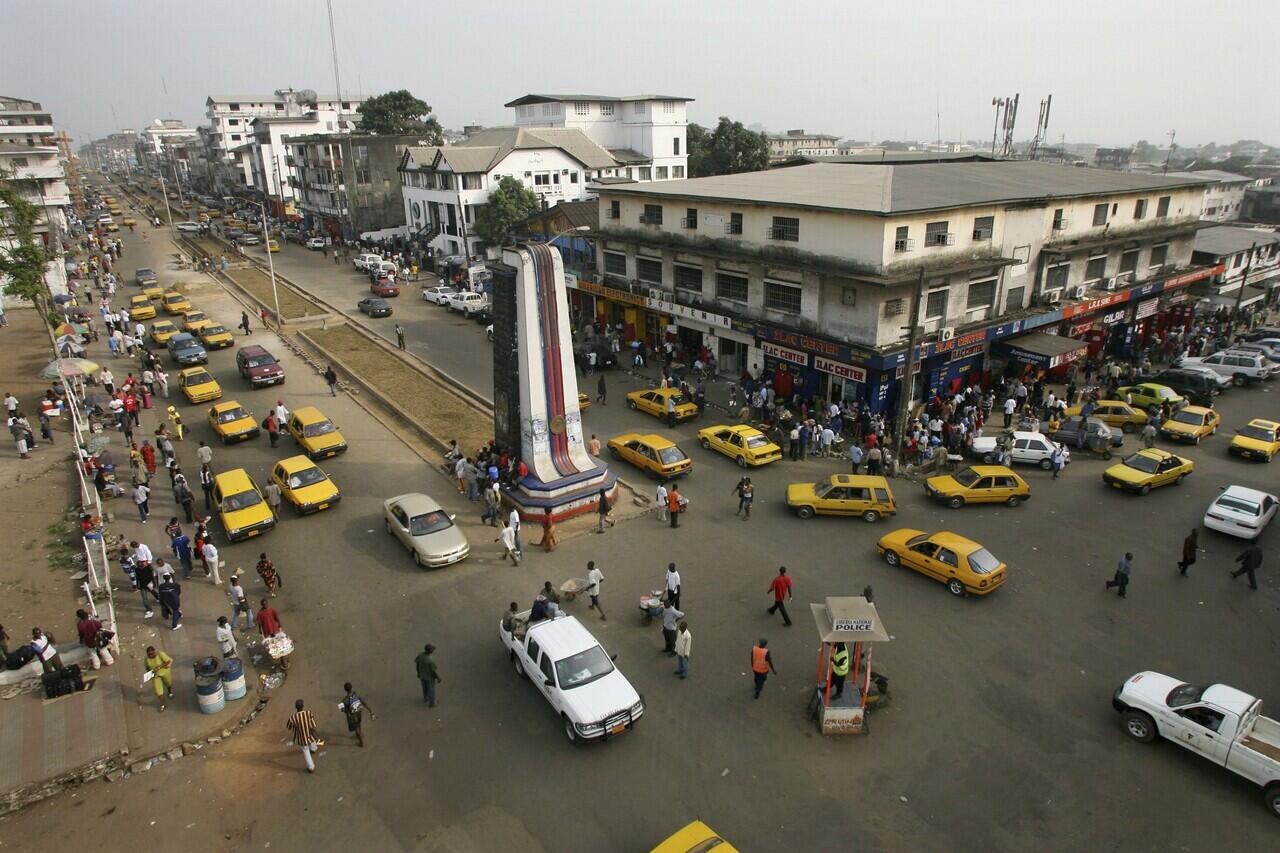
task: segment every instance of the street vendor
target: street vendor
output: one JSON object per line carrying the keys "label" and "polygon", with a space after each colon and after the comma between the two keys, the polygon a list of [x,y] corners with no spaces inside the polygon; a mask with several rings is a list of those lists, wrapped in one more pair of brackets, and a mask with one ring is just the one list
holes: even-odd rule
{"label": "street vendor", "polygon": [[270,606],[267,599],[260,599],[261,608],[257,614],[257,623],[263,637],[271,637],[281,632],[282,628],[278,612]]}

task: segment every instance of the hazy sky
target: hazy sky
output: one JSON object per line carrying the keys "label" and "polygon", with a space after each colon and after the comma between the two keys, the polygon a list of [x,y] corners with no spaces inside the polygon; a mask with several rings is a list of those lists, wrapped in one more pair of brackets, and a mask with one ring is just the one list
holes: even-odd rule
{"label": "hazy sky", "polygon": [[[913,3],[654,0],[519,3],[476,0],[454,3],[405,0],[333,0],[343,92],[370,94],[405,87],[431,104],[444,125],[510,123],[505,102],[528,92],[608,94],[660,93],[691,97],[690,118],[706,125],[722,114],[775,131],[800,127],[856,139],[935,138],[939,111],[942,138],[991,138],[994,96],[1021,94],[1017,138],[1033,134],[1040,99],[1053,93],[1050,140],[1120,144],[1144,138],[1161,145],[1175,128],[1179,144],[1254,138],[1280,145],[1280,112],[1274,101],[1280,6],[1275,0],[1231,0],[1219,6],[1186,0],[1047,3],[974,1]],[[6,0],[0,82],[5,94],[39,100],[77,140],[168,116],[203,123],[206,95],[264,93],[288,86],[331,92],[334,87],[324,0],[219,0],[203,3],[163,0]]]}

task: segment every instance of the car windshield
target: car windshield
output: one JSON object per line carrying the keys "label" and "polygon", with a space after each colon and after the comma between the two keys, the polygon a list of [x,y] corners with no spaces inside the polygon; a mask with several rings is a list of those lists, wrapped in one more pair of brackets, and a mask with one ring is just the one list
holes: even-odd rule
{"label": "car windshield", "polygon": [[1185,424],[1198,426],[1203,425],[1203,416],[1197,413],[1188,411],[1184,409],[1176,413],[1171,419],[1172,421]]}
{"label": "car windshield", "polygon": [[254,489],[237,494],[228,496],[222,501],[222,509],[225,513],[244,509],[262,503],[262,498]]}
{"label": "car windshield", "polygon": [[1124,464],[1143,473],[1152,474],[1156,472],[1159,465],[1159,460],[1151,457],[1138,454],[1134,454],[1124,460]]}
{"label": "car windshield", "polygon": [[187,323],[205,320],[205,315],[201,312],[191,312],[186,314],[184,318]]}
{"label": "car windshield", "polygon": [[173,348],[177,351],[200,348],[199,344],[194,338],[188,337],[183,338],[174,338]]}
{"label": "car windshield", "polygon": [[1246,425],[1237,432],[1242,437],[1268,442],[1275,441],[1277,431],[1251,425]]}
{"label": "car windshield", "polygon": [[1166,698],[1166,703],[1171,709],[1199,702],[1206,688],[1183,683],[1174,688]]}
{"label": "car windshield", "polygon": [[155,275],[152,269],[148,268],[141,268],[136,271],[136,277],[152,277]]}
{"label": "car windshield", "polygon": [[747,438],[747,445],[748,449],[756,449],[765,447],[770,443],[767,437],[760,435],[749,435]]}
{"label": "car windshield", "polygon": [[227,330],[221,325],[211,325],[203,327],[203,335],[210,336],[220,334],[226,334]]}
{"label": "car windshield", "polygon": [[1261,509],[1258,503],[1249,500],[1240,496],[1224,494],[1218,498],[1215,504],[1217,507],[1242,513],[1251,516],[1257,516],[1261,514]]}
{"label": "car windshield", "polygon": [[213,381],[209,374],[202,371],[193,374],[189,374],[186,380],[186,384],[190,386],[205,384]]}
{"label": "car windshield", "polygon": [[673,464],[681,461],[686,458],[684,453],[677,447],[672,446],[658,450],[658,455],[661,462],[665,464]]}
{"label": "car windshield", "polygon": [[906,545],[913,546],[925,541],[929,538],[928,534],[923,533],[909,539]]}
{"label": "car windshield", "polygon": [[329,420],[324,420],[319,422],[308,424],[303,427],[303,435],[307,437],[315,437],[331,433],[335,431],[334,425]]}
{"label": "car windshield", "polygon": [[970,568],[975,574],[989,574],[998,568],[1000,564],[998,560],[985,548],[980,548],[968,555],[968,560]]}
{"label": "car windshield", "polygon": [[1166,387],[1162,387],[1155,390],[1155,396],[1156,396],[1162,399],[1172,399],[1178,396],[1173,389]]}
{"label": "car windshield", "polygon": [[437,510],[410,518],[410,533],[415,536],[432,534],[449,528],[453,526],[452,521],[444,511]]}
{"label": "car windshield", "polygon": [[321,482],[327,479],[325,474],[317,467],[312,467],[296,472],[290,475],[288,481],[288,487],[294,490]]}
{"label": "car windshield", "polygon": [[612,662],[602,648],[598,645],[592,648],[556,662],[555,666],[560,688],[565,690],[584,685],[611,673],[614,669]]}
{"label": "car windshield", "polygon": [[962,486],[966,487],[970,486],[979,479],[979,475],[971,468],[966,468],[953,475],[953,479]]}
{"label": "car windshield", "polygon": [[236,407],[230,409],[224,410],[218,413],[217,419],[220,424],[226,424],[248,417],[248,413],[241,407]]}
{"label": "car windshield", "polygon": [[672,400],[676,406],[684,405],[690,401],[684,394],[673,394],[668,399]]}
{"label": "car windshield", "polygon": [[266,355],[247,358],[247,367],[253,368],[277,363],[273,356]]}

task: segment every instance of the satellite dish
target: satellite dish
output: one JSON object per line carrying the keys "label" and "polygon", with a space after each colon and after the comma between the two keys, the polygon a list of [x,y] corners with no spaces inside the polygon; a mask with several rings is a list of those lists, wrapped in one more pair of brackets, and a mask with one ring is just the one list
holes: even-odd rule
{"label": "satellite dish", "polygon": [[297,91],[296,96],[297,100],[301,103],[316,104],[318,99],[317,94],[314,90],[308,89]]}

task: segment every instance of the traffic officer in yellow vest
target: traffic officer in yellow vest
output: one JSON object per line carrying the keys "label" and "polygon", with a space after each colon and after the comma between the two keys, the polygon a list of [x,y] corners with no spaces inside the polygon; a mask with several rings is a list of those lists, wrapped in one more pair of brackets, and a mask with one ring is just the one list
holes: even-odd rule
{"label": "traffic officer in yellow vest", "polygon": [[837,699],[842,696],[845,681],[850,669],[850,656],[845,643],[837,643],[834,648],[831,659],[831,684],[834,690],[830,698]]}

